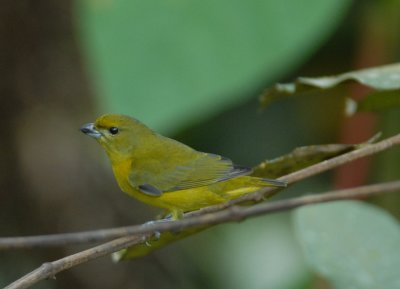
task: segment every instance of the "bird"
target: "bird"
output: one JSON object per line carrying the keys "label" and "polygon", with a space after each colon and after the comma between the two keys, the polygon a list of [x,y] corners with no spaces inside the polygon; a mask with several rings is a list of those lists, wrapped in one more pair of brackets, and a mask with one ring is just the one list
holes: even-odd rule
{"label": "bird", "polygon": [[80,130],[85,134],[95,139],[102,147],[110,160],[113,172],[120,189],[127,194],[146,204],[167,210],[173,220],[182,218],[184,213],[197,210],[205,207],[222,203],[256,191],[266,186],[285,187],[286,183],[281,181],[250,176],[252,169],[234,164],[230,159],[211,153],[200,152],[180,142],[157,133],[133,117],[117,114],[106,114],[97,118],[94,123],[88,123],[82,126]]}

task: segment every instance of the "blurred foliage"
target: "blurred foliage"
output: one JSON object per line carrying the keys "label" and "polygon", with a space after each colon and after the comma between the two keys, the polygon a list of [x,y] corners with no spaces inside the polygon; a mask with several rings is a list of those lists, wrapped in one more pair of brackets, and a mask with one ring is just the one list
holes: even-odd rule
{"label": "blurred foliage", "polygon": [[[306,264],[298,243],[294,237],[289,213],[282,213],[246,220],[243,224],[246,230],[238,230],[237,224],[229,224],[212,229],[208,234],[201,234],[191,237],[190,242],[186,242],[184,247],[187,254],[191,256],[190,260],[202,269],[213,282],[213,288],[245,288],[260,289],[264,288],[285,289],[292,289],[309,288],[312,278],[312,273]],[[203,248],[204,244],[210,244],[206,250],[201,250],[201,254],[192,248]]]}
{"label": "blurred foliage", "polygon": [[400,106],[400,64],[393,64],[384,66],[371,68],[343,73],[335,76],[321,77],[298,77],[295,82],[284,84],[277,84],[272,88],[267,90],[261,95],[260,100],[264,106],[268,105],[272,102],[283,97],[300,95],[311,92],[323,96],[327,94],[326,90],[331,89],[337,86],[350,81],[355,81],[370,88],[377,90],[377,92],[372,93],[357,102],[347,99],[346,114],[350,116],[359,111],[373,111],[375,112],[395,108]]}
{"label": "blurred foliage", "polygon": [[373,112],[386,112],[395,108],[400,108],[400,90],[390,90],[392,91],[379,92],[371,93],[361,100],[356,104],[356,111]]}
{"label": "blurred foliage", "polygon": [[327,36],[342,18],[344,12],[351,2],[346,0],[307,1],[285,0],[263,1],[253,0],[244,2],[240,0],[168,1],[162,0],[140,1],[98,1],[78,1],[79,25],[83,47],[90,62],[95,84],[102,104],[102,110],[117,112],[135,116],[152,128],[171,131],[198,120],[203,120],[242,99],[248,98],[248,92],[255,86],[266,80],[276,79],[303,61]]}
{"label": "blurred foliage", "polygon": [[398,222],[384,210],[364,203],[353,201],[343,201],[326,204],[308,206],[297,209],[293,217],[297,236],[304,250],[307,261],[312,268],[332,282],[339,289],[373,289],[377,288],[394,289],[400,288],[400,279],[398,273],[398,269],[400,265],[400,252],[398,248],[400,241],[400,227]]}

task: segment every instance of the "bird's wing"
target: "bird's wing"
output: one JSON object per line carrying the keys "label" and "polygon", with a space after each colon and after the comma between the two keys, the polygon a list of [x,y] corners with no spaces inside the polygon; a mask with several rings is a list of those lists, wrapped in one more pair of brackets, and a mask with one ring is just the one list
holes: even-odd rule
{"label": "bird's wing", "polygon": [[245,167],[234,165],[231,160],[214,154],[200,153],[198,157],[171,167],[163,166],[162,161],[150,161],[140,169],[133,169],[129,177],[129,181],[132,186],[136,187],[145,194],[157,196],[163,193],[205,186],[240,176],[250,174],[252,170]]}

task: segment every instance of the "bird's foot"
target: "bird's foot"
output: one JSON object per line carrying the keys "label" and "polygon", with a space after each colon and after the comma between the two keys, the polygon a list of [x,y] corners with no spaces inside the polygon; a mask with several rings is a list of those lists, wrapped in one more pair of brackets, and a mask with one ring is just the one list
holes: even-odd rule
{"label": "bird's foot", "polygon": [[[173,221],[173,219],[171,215],[169,215],[164,218],[159,220],[155,220],[149,221],[143,224],[142,226],[151,226],[155,224],[163,223]],[[161,232],[157,231],[154,231],[153,234],[153,236],[155,240],[159,240],[161,236]],[[150,247],[151,245],[151,244],[148,239],[146,241],[145,239],[145,244]]]}

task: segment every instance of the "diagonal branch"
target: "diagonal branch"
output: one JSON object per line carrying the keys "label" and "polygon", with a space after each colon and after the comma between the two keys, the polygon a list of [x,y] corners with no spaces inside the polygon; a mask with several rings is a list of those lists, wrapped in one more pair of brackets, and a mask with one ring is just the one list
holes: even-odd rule
{"label": "diagonal branch", "polygon": [[[0,250],[43,247],[55,246],[59,246],[106,241],[132,234],[137,234],[146,232],[142,225],[131,226],[73,233],[24,237],[8,237],[0,238]],[[359,149],[322,162],[282,177],[278,180],[283,180],[291,184],[315,175],[360,158],[378,153],[400,143],[400,134],[373,144],[369,144]],[[219,211],[240,203],[248,201],[259,201],[274,194],[278,191],[276,188],[267,187],[255,193],[243,196],[237,199],[221,204],[209,207],[193,212],[186,214],[184,218],[202,215],[208,213]]]}
{"label": "diagonal branch", "polygon": [[192,217],[181,220],[169,222],[156,223],[140,227],[135,233],[144,234],[123,237],[95,247],[58,260],[53,262],[45,263],[40,267],[9,285],[4,289],[16,289],[27,288],[36,283],[42,280],[53,277],[58,273],[78,265],[98,258],[136,244],[142,243],[156,231],[160,232],[180,230],[201,225],[214,225],[228,222],[241,221],[247,218],[277,212],[284,211],[306,205],[333,201],[337,200],[356,199],[364,198],[384,193],[400,191],[400,181],[390,182],[348,189],[329,192],[323,194],[307,196],[268,203],[261,203],[253,206],[245,207],[233,206],[225,210]]}
{"label": "diagonal branch", "polygon": [[40,267],[21,278],[12,283],[3,289],[9,289],[13,288],[16,289],[27,288],[42,280],[50,278],[55,278],[55,275],[60,272],[81,264],[101,257],[135,244],[141,243],[146,236],[127,236],[109,242],[83,251],[63,258],[52,262],[43,263]]}

